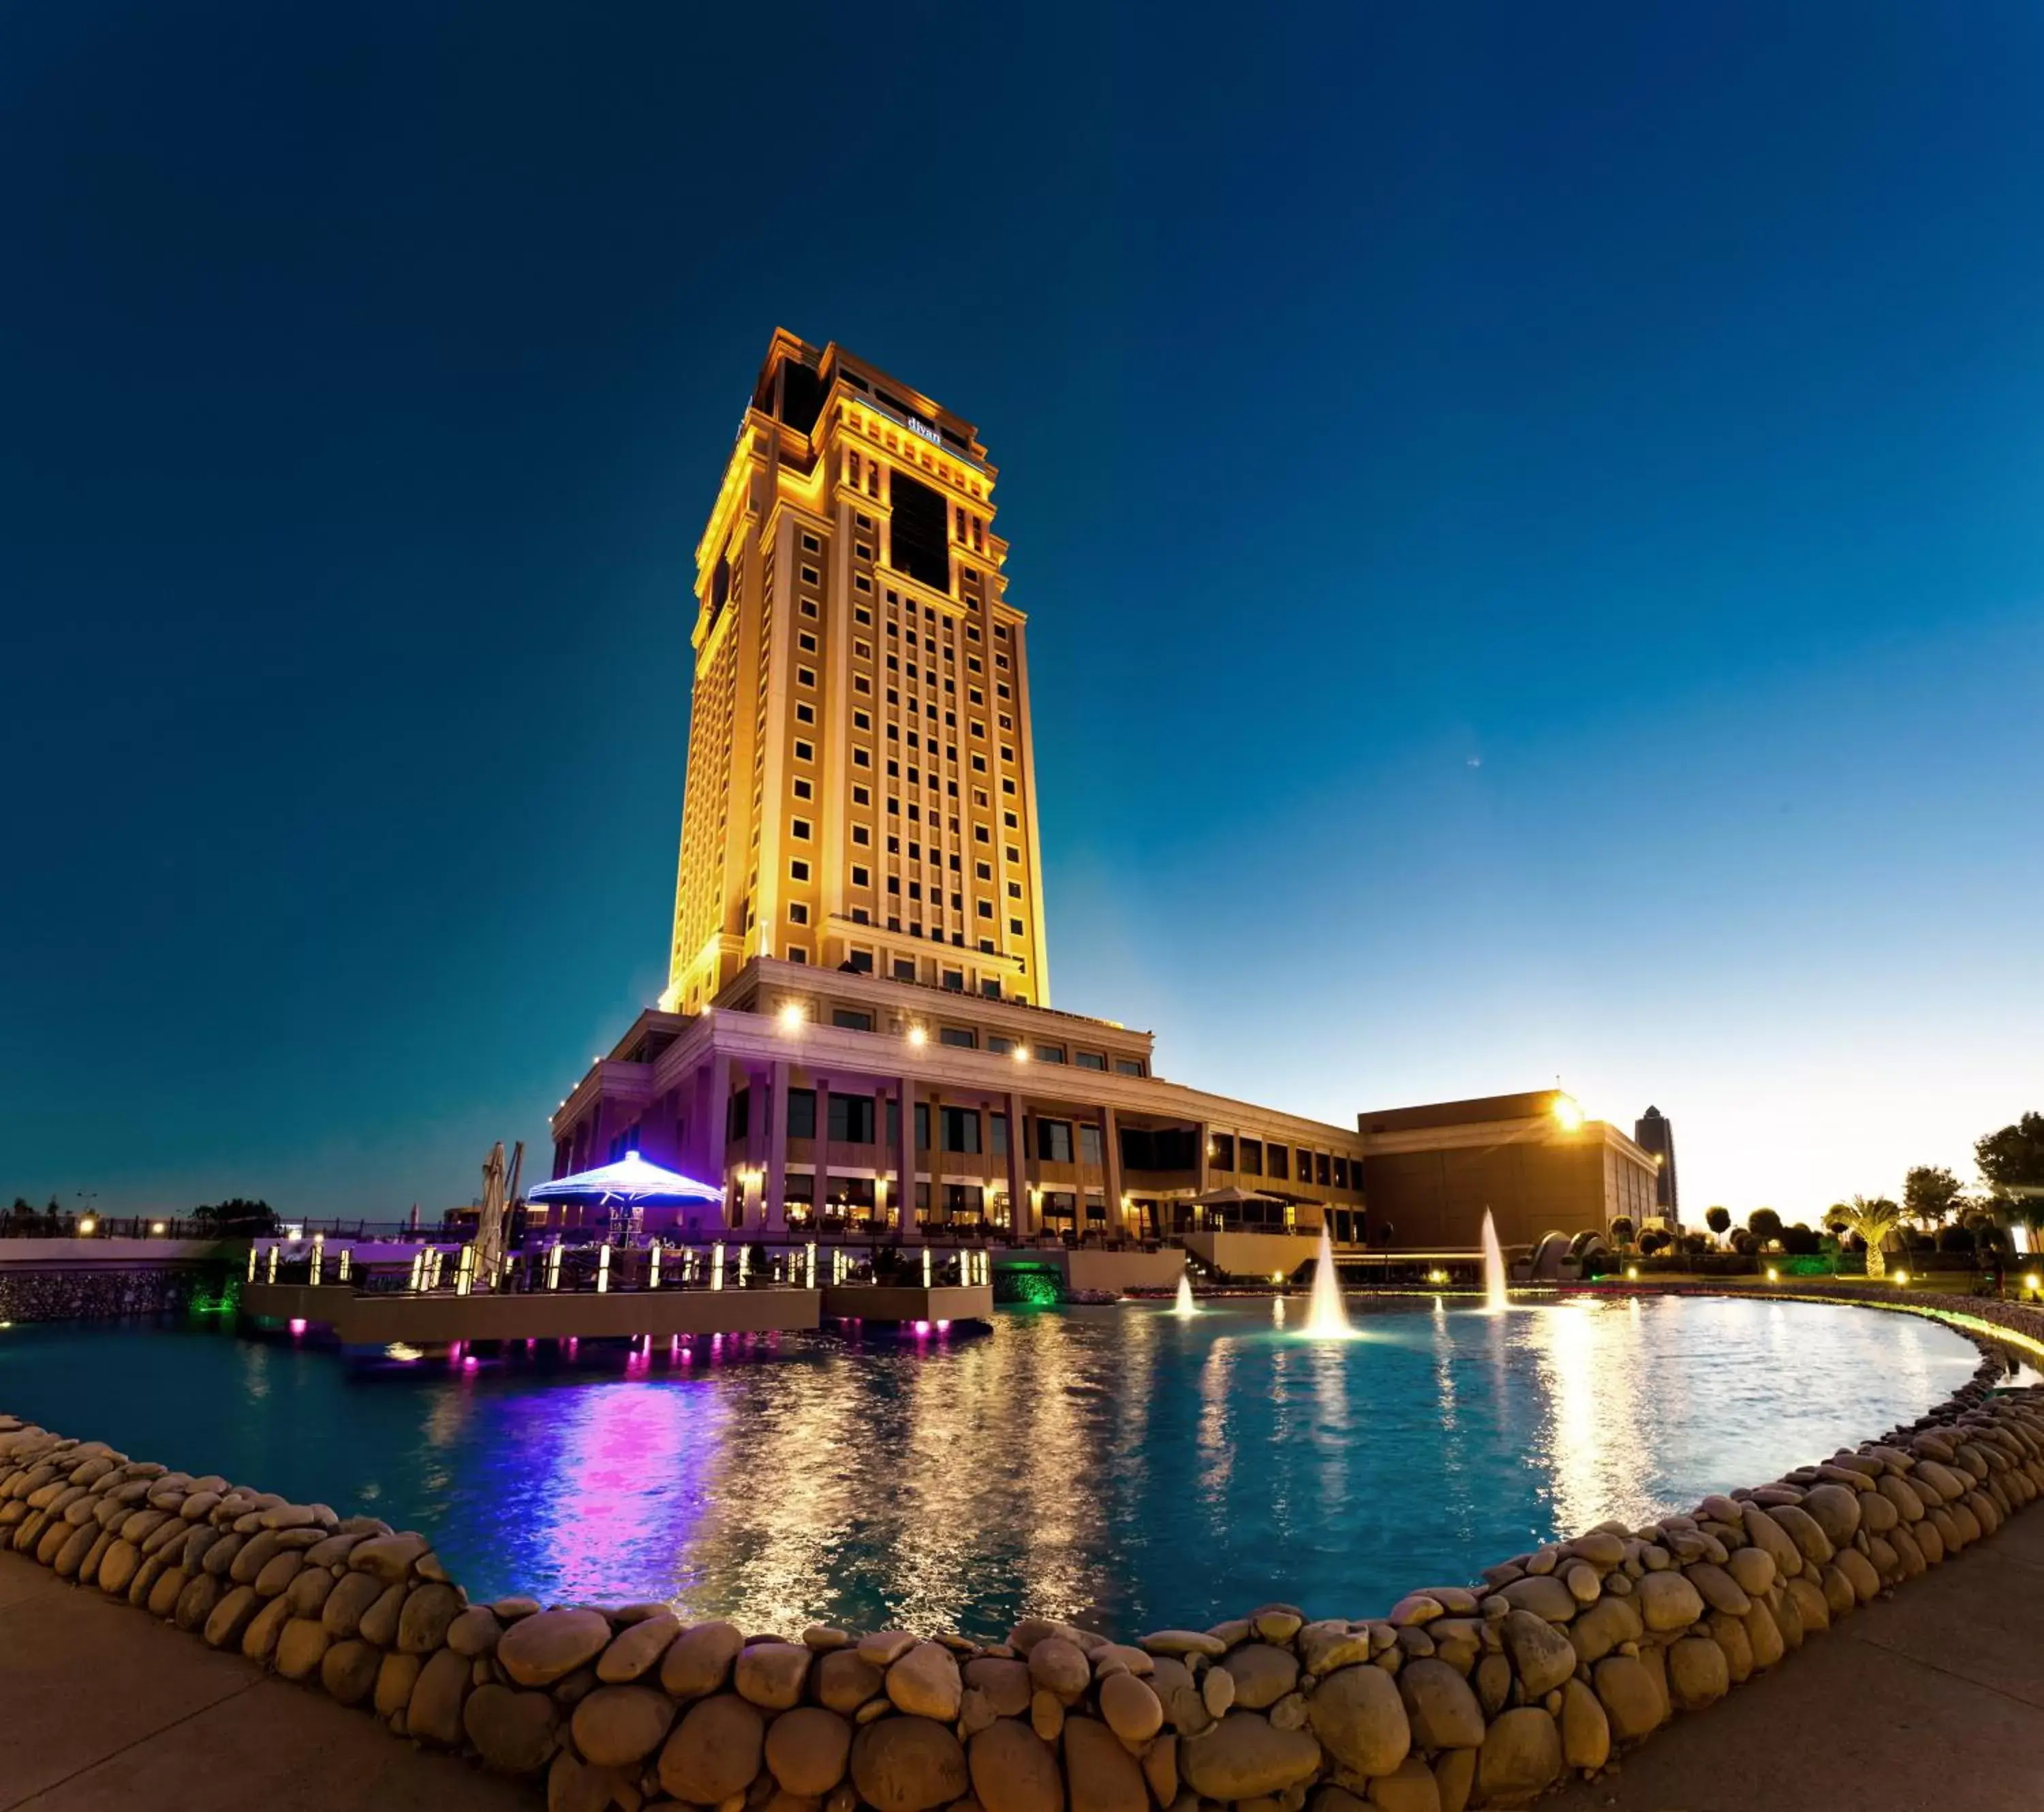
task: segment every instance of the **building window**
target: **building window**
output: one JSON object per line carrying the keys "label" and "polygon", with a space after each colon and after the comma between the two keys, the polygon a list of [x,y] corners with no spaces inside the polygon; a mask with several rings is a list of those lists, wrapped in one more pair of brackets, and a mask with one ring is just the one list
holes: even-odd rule
{"label": "building window", "polygon": [[980,1115],[977,1109],[945,1106],[941,1108],[941,1126],[942,1150],[947,1152],[978,1154],[981,1147]]}
{"label": "building window", "polygon": [[1081,1050],[1074,1052],[1074,1061],[1077,1066],[1091,1070],[1104,1072],[1107,1069],[1106,1058],[1103,1054]]}
{"label": "building window", "polygon": [[1289,1171],[1289,1148],[1277,1143],[1272,1143],[1268,1146],[1269,1176],[1274,1180],[1288,1180]]}
{"label": "building window", "polygon": [[1009,934],[1012,936],[1020,937],[1025,935],[1024,920],[1011,918],[1009,922]]}
{"label": "building window", "polygon": [[786,951],[786,959],[793,963],[805,964],[809,962],[809,952],[805,946],[790,945]]}
{"label": "building window", "polygon": [[1072,1130],[1070,1122],[1039,1117],[1035,1122],[1037,1137],[1037,1157],[1043,1161],[1070,1165],[1073,1161]]}
{"label": "building window", "polygon": [[791,836],[797,840],[810,840],[812,827],[810,820],[794,817],[790,822]]}
{"label": "building window", "polygon": [[796,719],[798,723],[813,725],[816,721],[815,709],[813,706],[805,702],[797,702],[795,709]]}
{"label": "building window", "polygon": [[[946,990],[962,993],[964,990],[964,978],[962,971],[947,969],[942,972],[942,985]],[[943,934],[941,928],[933,927],[931,934],[932,937],[941,939]]]}
{"label": "building window", "polygon": [[1334,1187],[1346,1189],[1348,1186],[1348,1165],[1345,1157],[1338,1154],[1332,1158],[1332,1182]]}
{"label": "building window", "polygon": [[790,922],[796,924],[806,925],[809,922],[809,909],[806,904],[798,902],[790,904],[788,910]]}
{"label": "building window", "polygon": [[869,868],[855,865],[851,870],[851,885],[855,888],[864,888],[870,885],[870,876]]}
{"label": "building window", "polygon": [[813,759],[814,752],[813,745],[805,740],[796,739],[793,747],[794,758],[801,761],[810,761]]}
{"label": "building window", "polygon": [[870,831],[869,827],[863,825],[855,825],[851,830],[851,840],[854,845],[863,846],[870,845]]}
{"label": "building window", "polygon": [[813,783],[806,778],[797,777],[793,782],[793,795],[798,800],[810,800],[813,796]]}
{"label": "building window", "polygon": [[1304,1148],[1298,1148],[1297,1151],[1297,1177],[1303,1184],[1311,1184],[1312,1178],[1312,1155],[1310,1150]]}
{"label": "building window", "polygon": [[1079,1158],[1082,1165],[1098,1169],[1102,1164],[1101,1127],[1096,1123],[1085,1122],[1079,1127],[1080,1140]]}
{"label": "building window", "polygon": [[[828,1136],[833,1144],[870,1146],[875,1142],[875,1103],[873,1096],[835,1092],[829,1097]],[[870,1022],[866,1027],[851,1029],[870,1030],[870,1015],[864,1015]]]}
{"label": "building window", "polygon": [[790,873],[791,880],[806,883],[810,878],[809,865],[806,860],[796,859],[790,862]]}
{"label": "building window", "polygon": [[977,1035],[971,1029],[946,1027],[940,1028],[939,1035],[940,1044],[957,1048],[978,1049]]}
{"label": "building window", "polygon": [[1067,1061],[1063,1047],[1053,1045],[1039,1044],[1034,1047],[1033,1054],[1036,1061],[1062,1065]]}
{"label": "building window", "polygon": [[805,550],[809,551],[820,551],[820,543],[816,537],[805,532],[801,537],[802,545]]}
{"label": "building window", "polygon": [[1239,1170],[1243,1174],[1257,1176],[1262,1175],[1262,1146],[1260,1141],[1245,1138],[1240,1141]]}
{"label": "building window", "polygon": [[813,633],[805,632],[798,635],[798,647],[801,651],[813,653],[818,652],[817,639]]}
{"label": "building window", "polygon": [[897,981],[912,983],[917,980],[917,966],[914,958],[896,958],[892,964],[893,977]]}
{"label": "building window", "polygon": [[1117,1058],[1113,1065],[1117,1074],[1139,1078],[1145,1074],[1145,1066],[1142,1060],[1126,1058]]}
{"label": "building window", "polygon": [[1318,1153],[1315,1158],[1315,1180],[1320,1186],[1328,1186],[1331,1181],[1331,1164],[1329,1154]]}
{"label": "building window", "polygon": [[1212,1167],[1219,1170],[1231,1172],[1235,1167],[1233,1135],[1215,1134],[1209,1137],[1209,1161]]}
{"label": "building window", "polygon": [[816,1095],[813,1089],[791,1088],[787,1095],[786,1132],[789,1138],[813,1138],[816,1127]]}

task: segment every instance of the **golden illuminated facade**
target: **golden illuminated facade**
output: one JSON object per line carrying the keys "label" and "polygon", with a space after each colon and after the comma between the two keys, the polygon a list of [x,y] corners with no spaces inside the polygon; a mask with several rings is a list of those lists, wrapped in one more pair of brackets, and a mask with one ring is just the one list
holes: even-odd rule
{"label": "golden illuminated facade", "polygon": [[691,1015],[711,1002],[755,957],[840,968],[1039,1006],[1049,1000],[1023,614],[1005,601],[1005,544],[993,531],[994,472],[970,423],[833,345],[819,350],[776,332],[697,552],[693,715],[666,1010]]}

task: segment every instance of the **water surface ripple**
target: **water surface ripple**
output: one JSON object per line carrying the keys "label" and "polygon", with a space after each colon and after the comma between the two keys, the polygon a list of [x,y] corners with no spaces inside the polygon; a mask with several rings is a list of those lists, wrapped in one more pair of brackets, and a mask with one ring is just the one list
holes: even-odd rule
{"label": "water surface ripple", "polygon": [[1819,1457],[1920,1414],[1969,1376],[1978,1355],[1963,1337],[1931,1322],[1842,1307],[1709,1299],[1578,1303],[1501,1315],[1356,1306],[1357,1340],[1319,1344],[1274,1328],[1267,1303],[1214,1308],[1181,1320],[1152,1305],[1002,1312],[992,1334],[851,1345],[819,1335],[704,1346],[690,1364],[659,1353],[466,1367],[435,1361],[370,1373],[313,1346],[163,1326],[17,1327],[0,1334],[0,1407],[145,1457],[425,1529],[474,1596],[528,1591],[545,1599],[673,1599],[690,1615],[729,1614],[748,1630],[793,1632],[809,1622],[994,1631],[1024,1611],[1082,1618],[1127,1633],[1166,1624],[1203,1626],[1278,1598],[1319,1615],[1374,1614],[1411,1587],[1467,1580],[1481,1565],[1614,1515],[1635,1522]]}

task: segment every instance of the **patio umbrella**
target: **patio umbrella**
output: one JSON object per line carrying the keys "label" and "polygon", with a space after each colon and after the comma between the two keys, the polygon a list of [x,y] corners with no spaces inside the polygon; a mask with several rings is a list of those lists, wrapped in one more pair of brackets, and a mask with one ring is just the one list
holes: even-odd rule
{"label": "patio umbrella", "polygon": [[602,1204],[611,1203],[677,1202],[723,1203],[724,1190],[651,1163],[635,1152],[629,1152],[614,1163],[539,1184],[527,1192],[530,1201],[578,1200]]}
{"label": "patio umbrella", "polygon": [[498,1140],[482,1166],[483,1187],[478,1231],[474,1244],[476,1280],[484,1289],[493,1288],[501,1267],[505,1195],[505,1159],[503,1142]]}

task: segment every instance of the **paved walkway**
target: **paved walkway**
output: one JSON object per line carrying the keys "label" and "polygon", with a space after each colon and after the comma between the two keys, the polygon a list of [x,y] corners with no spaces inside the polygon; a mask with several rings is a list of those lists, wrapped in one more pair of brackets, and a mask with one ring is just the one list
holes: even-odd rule
{"label": "paved walkway", "polygon": [[[1859,1812],[2037,1812],[2044,1806],[2044,1509],[2012,1519],[1999,1535],[1808,1642],[1800,1652],[1705,1714],[1681,1718],[1625,1759],[1618,1775],[1540,1801],[1543,1812],[1782,1812],[1837,1805]],[[537,1792],[392,1737],[371,1717],[282,1681],[129,1607],[70,1586],[25,1557],[0,1553],[0,1812],[134,1812],[137,1806],[254,1812],[533,1812]]]}
{"label": "paved walkway", "polygon": [[1739,1687],[1709,1711],[1677,1718],[1623,1759],[1616,1777],[1579,1785],[1539,1803],[1543,1812],[1781,1812],[1839,1806],[1858,1812],[2037,1812],[2044,1808],[2044,1508],[2011,1518],[2000,1533],[1812,1638],[1772,1672]]}
{"label": "paved walkway", "polygon": [[0,1552],[0,1812],[138,1812],[141,1808],[220,1812],[532,1812],[541,1799],[530,1784],[516,1784],[391,1737],[371,1714],[340,1706],[320,1693],[268,1676],[237,1653],[222,1653],[136,1609],[70,1585],[25,1557]]}

